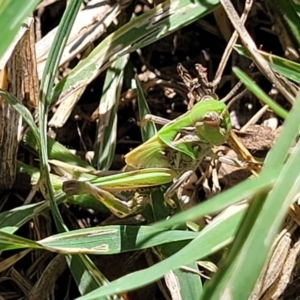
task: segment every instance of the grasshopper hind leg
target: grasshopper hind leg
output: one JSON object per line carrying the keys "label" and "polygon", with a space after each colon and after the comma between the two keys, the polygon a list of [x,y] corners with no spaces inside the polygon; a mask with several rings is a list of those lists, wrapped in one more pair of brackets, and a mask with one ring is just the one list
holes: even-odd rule
{"label": "grasshopper hind leg", "polygon": [[62,188],[65,193],[70,196],[74,195],[87,194],[91,194],[96,200],[100,202],[116,216],[119,218],[124,218],[130,215],[135,214],[142,210],[148,201],[148,199],[146,199],[146,195],[140,194],[137,192],[131,197],[129,201],[125,200],[128,199],[121,194],[116,194],[112,192],[99,188],[87,182],[80,181],[74,180],[65,181]]}

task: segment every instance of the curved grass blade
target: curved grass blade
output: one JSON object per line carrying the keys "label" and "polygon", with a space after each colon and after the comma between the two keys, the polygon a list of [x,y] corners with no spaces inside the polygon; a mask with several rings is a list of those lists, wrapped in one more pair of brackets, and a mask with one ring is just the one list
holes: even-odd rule
{"label": "curved grass blade", "polygon": [[[22,206],[0,213],[0,230],[12,234],[27,222],[31,220],[34,216],[38,215],[43,212],[49,210],[49,204],[45,201],[40,201],[42,202]],[[58,205],[66,200],[66,195],[61,193],[54,198]]]}
{"label": "curved grass blade", "polygon": [[[298,109],[298,105],[294,105],[293,109],[285,123],[280,135],[275,145],[281,145],[279,146],[274,146],[269,152],[264,162],[264,173],[268,169],[275,165],[278,166],[283,165],[288,155],[290,147],[292,146],[298,133],[298,130],[295,122],[297,122],[297,118],[296,116],[300,114],[300,106]],[[256,85],[251,81],[247,75],[237,68],[234,68],[233,71],[237,74],[239,78],[246,86],[248,88],[258,97],[264,92]]]}
{"label": "curved grass blade", "polygon": [[[72,269],[73,278],[75,279],[78,288],[81,294],[84,295],[94,290],[100,286],[104,286],[109,283],[105,276],[99,271],[91,259],[86,255],[78,254],[80,255],[66,255],[66,259],[69,266],[75,266]],[[124,300],[124,298],[118,295],[114,295],[110,297],[101,297],[97,299],[101,300]]]}
{"label": "curved grass blade", "polygon": [[[262,176],[272,169],[275,161],[282,169],[271,191],[265,190],[254,198],[246,214],[241,227],[238,232],[234,243],[220,270],[208,285],[203,295],[203,299],[217,299],[222,296],[225,290],[228,291],[233,299],[248,299],[266,260],[273,242],[286,215],[291,204],[295,201],[299,191],[299,187],[300,175],[298,166],[300,162],[300,143],[298,142],[295,149],[284,165],[285,159],[288,154],[289,147],[298,135],[300,106],[300,94],[298,94],[295,104],[284,125],[280,136],[268,156],[262,171]],[[278,157],[282,143],[285,151],[283,157]],[[243,280],[247,277],[247,281]]]}
{"label": "curved grass blade", "polygon": [[[142,121],[144,117],[148,114],[150,114],[150,112],[147,101],[143,92],[143,90],[140,82],[137,75],[135,75],[135,79],[137,92],[138,105],[139,109],[139,114],[140,122]],[[153,122],[147,122],[146,126],[141,127],[141,131],[142,139],[144,142],[148,140],[157,133],[156,127]]]}
{"label": "curved grass blade", "polygon": [[50,177],[48,167],[47,138],[47,117],[48,111],[51,101],[51,94],[58,65],[72,27],[81,4],[81,0],[75,0],[70,2],[65,11],[52,45],[49,54],[41,81],[40,89],[39,118],[40,127],[39,129],[41,145],[42,145],[39,152],[41,176],[46,199],[50,201],[51,210],[54,218],[55,223],[59,231],[67,231],[67,229],[60,214],[59,210],[54,200],[54,195],[52,190]]}
{"label": "curved grass blade", "polygon": [[57,99],[60,101],[74,92],[78,89],[86,85],[96,77],[114,61],[119,57],[126,54],[148,45],[195,21],[209,13],[219,5],[219,0],[214,0],[206,1],[204,4],[199,1],[183,0],[169,0],[159,5],[138,17],[132,20],[102,41],[87,58],[83,60],[71,71],[69,75],[65,78],[55,87],[52,99],[53,101]]}
{"label": "curved grass blade", "polygon": [[234,66],[233,71],[235,74],[243,83],[247,88],[249,90],[259,99],[264,103],[268,105],[276,114],[284,119],[288,116],[288,112],[279,105],[272,99],[257,85],[243,72],[238,68]]}
{"label": "curved grass blade", "polygon": [[[39,111],[40,131],[40,138],[42,146],[39,153],[41,177],[44,184],[45,198],[50,202],[50,206],[54,219],[55,224],[58,230],[62,232],[69,230],[64,223],[55,200],[52,188],[51,183],[48,165],[47,140],[47,117],[48,109],[51,103],[52,95],[52,90],[57,69],[65,46],[77,14],[82,2],[81,0],[74,0],[69,2],[59,26],[51,48],[49,54],[41,81]],[[81,292],[85,292],[81,288],[83,285],[85,290],[90,290],[96,286],[106,283],[98,278],[103,276],[93,263],[87,258],[83,256],[79,256],[75,258],[70,257],[67,259],[68,263],[72,262],[69,266],[75,280]],[[85,278],[82,278],[82,274],[86,274]],[[84,281],[89,282],[87,286],[83,281]]]}
{"label": "curved grass blade", "polygon": [[[195,273],[190,273],[180,269],[172,271],[165,275],[165,280],[172,298],[193,299],[198,299],[202,292],[202,284],[200,276],[197,273],[198,268],[196,263],[192,262],[185,266],[191,270],[195,270]],[[156,221],[164,219],[170,215],[169,208],[165,206],[164,192],[160,189],[155,191],[151,192],[153,221]],[[156,247],[156,251],[162,259],[168,258],[185,246],[187,242],[183,241],[177,241],[169,244]],[[141,119],[142,121],[146,114],[150,114],[150,111],[140,83],[137,74],[135,77],[137,88],[140,121]],[[143,141],[148,140],[157,133],[156,127],[153,122],[148,122],[145,126],[141,128],[141,133]],[[174,197],[177,204],[176,212],[180,211],[180,205],[176,197]],[[182,225],[179,229],[186,233],[186,225]]]}
{"label": "curved grass blade", "polygon": [[[270,66],[273,70],[286,77],[298,83],[300,83],[300,64],[284,58],[279,56],[268,53],[263,51],[259,51],[260,55],[261,54],[265,60],[269,62]],[[244,47],[240,45],[235,45],[234,48],[238,53],[249,58],[250,58],[250,56],[245,47]]]}
{"label": "curved grass blade", "polygon": [[128,60],[128,54],[114,61],[107,71],[100,103],[99,108],[99,118],[96,133],[96,141],[94,149],[95,155],[93,161],[93,165],[96,166],[97,170],[108,170],[110,167],[114,157],[116,144],[117,128],[117,116],[118,100],[120,97],[124,73],[124,69]]}
{"label": "curved grass blade", "polygon": [[199,233],[198,237],[194,239],[180,250],[171,256],[153,266],[143,270],[132,273],[112,282],[106,286],[100,288],[85,296],[77,298],[81,300],[95,300],[102,296],[112,294],[119,292],[132,290],[146,285],[157,280],[171,270],[177,269],[194,261],[204,258],[229,244],[233,239],[236,232],[245,213],[247,205],[239,205],[233,209],[226,215],[221,215],[214,219],[214,221]]}
{"label": "curved grass blade", "polygon": [[200,233],[177,230],[170,231],[158,229],[148,226],[134,226],[112,225],[99,227],[81,229],[54,235],[35,242],[29,239],[26,239],[16,235],[7,233],[0,231],[0,251],[24,248],[43,249],[64,254],[88,254],[105,255],[114,254],[145,249],[160,245],[177,241],[191,240],[197,237]]}
{"label": "curved grass blade", "polygon": [[42,148],[41,147],[39,136],[39,132],[37,127],[29,110],[13,95],[6,91],[4,91],[0,89],[0,96],[4,99],[20,114],[31,129],[38,149]]}
{"label": "curved grass blade", "polygon": [[0,26],[2,34],[1,33],[0,54],[0,58],[2,56],[9,46],[22,24],[26,17],[33,13],[35,8],[40,1],[40,0],[17,1],[13,0],[5,0],[0,2]]}

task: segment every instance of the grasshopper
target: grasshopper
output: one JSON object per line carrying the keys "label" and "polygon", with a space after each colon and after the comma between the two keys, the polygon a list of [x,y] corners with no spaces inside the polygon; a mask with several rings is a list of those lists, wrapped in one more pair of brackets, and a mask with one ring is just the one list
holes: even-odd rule
{"label": "grasshopper", "polygon": [[170,197],[179,184],[185,181],[199,165],[205,156],[212,154],[211,147],[220,145],[226,141],[231,129],[230,117],[225,104],[213,99],[209,99],[198,103],[188,112],[174,120],[169,122],[159,130],[159,132],[146,142],[125,155],[125,161],[129,167],[136,169],[158,167],[163,167],[171,169],[177,174],[175,182],[165,193],[165,200],[170,206],[174,206],[174,202]]}
{"label": "grasshopper", "polygon": [[[114,214],[119,217],[124,217],[130,214],[135,213],[141,208],[141,196],[136,193],[132,200],[126,203],[113,193],[123,190],[136,190],[141,188],[157,186],[171,182],[175,179],[182,178],[186,179],[190,174],[201,162],[206,155],[211,152],[212,147],[219,145],[225,142],[230,131],[231,127],[230,118],[225,104],[216,100],[210,99],[197,103],[191,110],[165,125],[149,140],[133,150],[124,157],[127,164],[127,169],[134,169],[135,171],[128,172],[96,179],[90,182],[70,181],[65,181],[63,185],[63,189],[67,194],[90,193],[97,199],[98,199]],[[174,207],[174,203],[169,194],[179,185],[177,180],[167,191],[165,195],[165,199],[170,206]],[[106,184],[110,181],[110,187]]]}
{"label": "grasshopper", "polygon": [[[231,124],[229,114],[224,103],[211,99],[197,103],[191,110],[172,121],[169,122],[159,130],[159,132],[146,142],[125,155],[125,160],[126,164],[136,169],[156,167],[171,167],[169,158],[167,154],[169,148],[175,150],[176,155],[185,155],[193,161],[197,161],[202,160],[205,155],[210,151],[213,146],[220,145],[225,142],[231,129]],[[174,169],[176,169],[176,161],[180,163],[181,156],[173,160],[175,164]]]}

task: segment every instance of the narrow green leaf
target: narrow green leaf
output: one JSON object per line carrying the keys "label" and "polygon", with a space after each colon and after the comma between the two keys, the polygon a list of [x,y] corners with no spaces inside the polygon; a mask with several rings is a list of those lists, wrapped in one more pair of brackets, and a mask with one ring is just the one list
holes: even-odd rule
{"label": "narrow green leaf", "polygon": [[[140,122],[142,122],[143,118],[148,114],[150,114],[150,112],[147,101],[144,94],[142,87],[137,75],[136,74],[135,79],[137,91],[137,97],[138,101],[139,113]],[[152,122],[147,122],[141,129],[142,141],[146,141],[156,134],[157,132],[155,124]]]}
{"label": "narrow green leaf", "polygon": [[35,139],[35,141],[37,144],[38,149],[41,147],[40,142],[38,129],[29,110],[13,95],[6,91],[4,91],[0,89],[0,95],[20,114],[31,129]]}
{"label": "narrow green leaf", "polygon": [[[234,243],[229,252],[228,256],[223,263],[222,267],[219,271],[207,285],[203,295],[203,299],[219,299],[224,296],[224,291],[227,291],[232,299],[248,299],[252,291],[267,258],[273,242],[286,216],[290,205],[295,201],[299,191],[299,187],[300,175],[299,171],[300,157],[300,142],[282,167],[283,161],[289,150],[287,146],[297,137],[300,122],[299,118],[300,104],[300,94],[298,94],[295,104],[285,123],[279,139],[277,139],[272,151],[269,153],[268,160],[264,166],[261,176],[265,175],[268,171],[272,170],[271,162],[276,161],[282,169],[271,191],[265,190],[254,198],[246,214],[241,227],[238,232]],[[286,150],[284,157],[275,156],[285,139],[285,144],[283,148]],[[293,127],[297,129],[290,132],[286,132]]]}
{"label": "narrow green leaf", "polygon": [[279,105],[264,92],[259,86],[255,84],[255,82],[250,79],[250,77],[238,68],[234,66],[233,71],[235,74],[243,83],[247,88],[249,90],[259,99],[264,103],[268,105],[276,114],[284,119],[288,116],[288,112]]}
{"label": "narrow green leaf", "polygon": [[37,243],[28,239],[5,232],[1,230],[0,231],[0,251],[9,250],[27,248],[38,249],[42,248]]}
{"label": "narrow green leaf", "polygon": [[198,233],[181,231],[167,231],[159,229],[155,229],[149,226],[125,226],[116,225],[112,226],[106,226],[76,230],[66,233],[54,235],[45,239],[38,241],[40,245],[52,251],[58,251],[61,253],[74,253],[100,254],[104,255],[113,254],[144,249],[163,244],[170,243],[175,241],[190,240],[198,236]]}
{"label": "narrow green leaf", "polygon": [[26,17],[30,16],[33,12],[35,8],[40,1],[41,0],[28,0],[24,1],[6,0],[2,0],[0,3],[0,26],[2,34],[1,33],[0,54],[0,59],[5,51],[6,51],[16,35]]}
{"label": "narrow green leaf", "polygon": [[132,20],[110,35],[98,45],[88,57],[80,62],[70,73],[67,77],[62,80],[54,89],[53,100],[57,99],[61,100],[80,88],[86,85],[111,64],[115,60],[121,56],[146,46],[197,20],[205,15],[209,13],[219,5],[219,0],[211,0],[204,3],[200,1],[184,0],[169,0],[144,13],[140,16]]}
{"label": "narrow green leaf", "polygon": [[203,258],[217,251],[230,243],[233,239],[243,217],[245,212],[246,206],[241,205],[233,209],[228,216],[220,216],[216,219],[202,231],[199,233],[198,237],[192,240],[191,242],[176,253],[153,266],[143,270],[132,273],[112,282],[106,286],[102,287],[83,297],[77,298],[81,300],[95,300],[102,296],[117,293],[124,291],[129,291],[146,285],[159,279],[171,270],[177,269],[182,266]]}
{"label": "narrow green leaf", "polygon": [[[269,62],[270,66],[273,70],[286,77],[298,83],[300,83],[300,64],[297,63],[279,56],[274,55],[263,51],[259,51],[259,52],[263,57],[265,60]],[[247,57],[250,58],[250,56],[246,48],[240,45],[235,45],[234,48],[238,53]]]}
{"label": "narrow green leaf", "polygon": [[107,71],[100,103],[99,108],[99,118],[97,126],[95,147],[93,163],[97,168],[97,170],[108,170],[110,167],[114,157],[116,144],[117,128],[117,119],[118,99],[120,99],[121,90],[123,81],[124,69],[128,59],[128,54],[114,61]]}
{"label": "narrow green leaf", "polygon": [[185,211],[179,213],[173,216],[168,220],[159,222],[153,225],[154,226],[160,228],[170,228],[183,224],[188,221],[195,220],[204,216],[218,213],[228,207],[246,199],[253,197],[255,194],[267,189],[271,189],[275,181],[280,174],[281,168],[274,168],[266,171],[264,174],[250,180],[247,180],[230,189],[225,191],[221,194],[214,197],[209,200],[197,205],[192,208]]}

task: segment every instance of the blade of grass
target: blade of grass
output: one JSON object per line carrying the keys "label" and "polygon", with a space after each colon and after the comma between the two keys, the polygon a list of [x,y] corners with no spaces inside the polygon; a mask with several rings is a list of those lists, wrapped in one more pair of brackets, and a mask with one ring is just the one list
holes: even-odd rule
{"label": "blade of grass", "polygon": [[238,68],[234,66],[233,71],[235,74],[243,83],[247,88],[249,90],[259,99],[264,103],[268,105],[276,114],[284,119],[288,116],[288,112],[279,105],[272,99],[266,94],[264,92],[261,88],[257,85],[243,72]]}
{"label": "blade of grass", "polygon": [[[76,282],[78,288],[81,294],[84,295],[88,293],[93,291],[100,286],[104,286],[109,283],[105,277],[98,269],[90,258],[86,255],[78,254],[80,255],[66,255],[66,259],[69,266],[74,266],[72,269],[72,274]],[[123,296],[114,295],[110,297],[99,297],[98,300],[124,300]]]}
{"label": "blade of grass", "polygon": [[29,239],[23,238],[19,236],[7,233],[0,230],[0,250],[3,251],[18,249],[28,248],[35,249],[42,249],[42,247],[37,243]]}
{"label": "blade of grass", "polygon": [[[55,200],[52,188],[49,170],[47,147],[47,116],[49,107],[51,103],[52,94],[52,90],[56,73],[61,57],[72,27],[82,2],[81,0],[73,0],[68,4],[58,28],[57,33],[52,44],[41,81],[40,91],[39,114],[39,122],[40,126],[39,131],[39,136],[42,146],[39,150],[40,165],[40,169],[44,195],[46,200],[50,202],[50,206],[56,226],[59,231],[68,231],[68,230],[64,223]],[[69,257],[68,261],[73,263],[68,265],[79,287],[84,286],[86,291],[91,289],[81,282],[87,280],[90,284],[89,286],[95,286],[107,283],[106,279],[104,282],[98,280],[99,276],[104,277],[88,258],[80,256],[73,258]],[[85,278],[77,277],[78,275],[82,275],[83,273],[87,274]],[[98,277],[94,274],[98,273]]]}
{"label": "blade of grass", "polygon": [[[150,114],[150,111],[140,82],[137,75],[136,74],[135,78],[137,93],[138,104],[139,110],[139,116],[141,122],[145,116],[145,115]],[[153,122],[147,122],[141,129],[142,140],[145,142],[157,133],[157,131],[156,127]]]}
{"label": "blade of grass", "polygon": [[[298,83],[300,83],[300,64],[297,63],[279,56],[274,55],[263,51],[259,51],[259,52],[263,57],[270,65],[270,66],[273,70],[286,77]],[[234,48],[239,54],[244,56],[250,58],[250,56],[245,47],[244,47],[240,45],[235,45]]]}
{"label": "blade of grass", "polygon": [[203,299],[217,299],[224,295],[224,291],[228,291],[233,299],[247,299],[251,293],[262,269],[276,235],[285,218],[289,208],[299,191],[299,187],[300,175],[298,166],[300,162],[300,144],[299,141],[294,151],[290,156],[287,162],[284,164],[290,146],[297,136],[300,123],[299,119],[300,107],[300,94],[298,94],[296,101],[292,110],[287,118],[280,136],[276,142],[273,148],[269,153],[262,171],[262,176],[266,173],[271,170],[274,164],[283,167],[271,191],[264,191],[255,197],[247,211],[241,227],[238,232],[234,243],[229,253],[220,270],[207,286],[203,295]]}
{"label": "blade of grass", "polygon": [[54,89],[52,101],[58,99],[60,101],[80,88],[88,84],[114,61],[121,56],[136,50],[150,44],[195,21],[209,13],[219,5],[219,0],[211,0],[204,3],[199,1],[183,0],[171,0],[163,3],[135,18],[110,35],[98,45],[88,57],[80,62],[70,73],[67,77],[62,80]]}
{"label": "blade of grass", "polygon": [[[0,230],[9,233],[13,233],[29,221],[35,216],[45,211],[49,210],[49,205],[46,201],[42,201],[38,203],[21,206],[4,212],[0,213]],[[58,205],[66,200],[66,195],[61,193],[54,198]]]}
{"label": "blade of grass", "polygon": [[14,0],[3,0],[0,4],[0,26],[2,34],[1,33],[0,54],[0,58],[2,56],[9,46],[22,24],[26,17],[32,14],[35,8],[41,0],[16,1]]}
{"label": "blade of grass", "polygon": [[108,285],[98,289],[87,295],[79,298],[81,300],[95,300],[102,296],[112,294],[118,292],[127,291],[141,287],[157,280],[171,270],[177,269],[182,266],[203,258],[217,251],[228,244],[233,240],[235,233],[239,226],[242,218],[244,215],[247,205],[239,205],[230,211],[229,215],[223,215],[218,217],[209,225],[205,229],[199,233],[198,237],[194,239],[184,247],[173,255],[160,262],[153,266],[143,270],[132,273],[114,281]]}
{"label": "blade of grass", "polygon": [[13,95],[6,91],[0,89],[0,95],[6,101],[20,114],[31,129],[35,139],[36,139],[36,142],[38,149],[41,147],[39,136],[39,132],[37,127],[29,110]]}
{"label": "blade of grass", "polygon": [[179,230],[173,230],[171,231],[158,229],[148,226],[134,226],[113,225],[98,227],[81,229],[54,235],[38,241],[34,242],[29,239],[25,239],[19,236],[0,231],[0,251],[22,248],[43,249],[64,254],[97,254],[105,255],[114,254],[145,249],[159,245],[178,241],[191,240],[197,237],[199,233],[195,232],[187,232]]}
{"label": "blade of grass", "polygon": [[[200,276],[197,273],[198,267],[196,263],[192,262],[184,266],[196,272],[192,273],[186,272],[183,270],[175,270],[165,275],[165,280],[172,298],[179,297],[183,299],[195,299],[199,298],[202,292],[202,284]],[[170,209],[165,205],[164,192],[160,189],[155,191],[151,192],[153,221],[158,221],[167,218],[170,214]],[[166,245],[162,245],[155,248],[161,259],[168,258],[176,253],[188,243],[186,242],[177,241]],[[135,77],[137,86],[137,90],[140,120],[143,120],[146,114],[150,113],[149,108],[137,75]],[[147,140],[157,133],[156,127],[153,122],[148,122],[145,126],[141,128],[141,133],[143,141]],[[177,206],[176,212],[181,212],[180,205],[176,196],[175,202]],[[178,227],[183,231],[188,230],[185,224]]]}
{"label": "blade of grass", "polygon": [[51,103],[52,89],[59,62],[75,19],[81,5],[82,0],[75,0],[70,2],[65,11],[59,26],[51,48],[49,54],[41,81],[40,90],[39,115],[39,123],[40,125],[39,130],[41,143],[42,147],[39,149],[41,177],[46,200],[50,201],[51,210],[54,218],[55,223],[59,231],[66,231],[67,229],[64,223],[54,199],[49,173],[49,169],[47,147],[47,121],[48,109]]}
{"label": "blade of grass", "polygon": [[121,90],[123,82],[124,69],[128,59],[128,55],[125,55],[111,64],[107,71],[100,103],[99,108],[99,117],[96,134],[96,143],[94,149],[95,157],[94,155],[93,163],[97,168],[97,170],[108,170],[110,167],[114,157],[116,144],[117,116],[118,99],[120,98]]}

